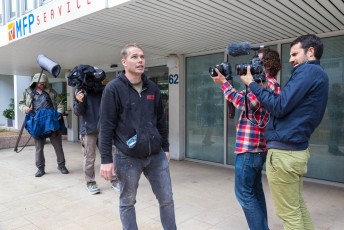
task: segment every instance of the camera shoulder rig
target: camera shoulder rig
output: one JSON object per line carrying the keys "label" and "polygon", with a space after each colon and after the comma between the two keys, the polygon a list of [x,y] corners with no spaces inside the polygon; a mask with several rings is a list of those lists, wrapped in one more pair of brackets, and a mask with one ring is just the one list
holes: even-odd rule
{"label": "camera shoulder rig", "polygon": [[80,64],[67,73],[66,78],[68,81],[68,85],[74,87],[75,87],[79,90],[83,89],[84,90],[89,93],[99,93],[103,91],[104,87],[105,86],[101,83],[106,77],[105,73],[102,69],[97,69],[93,66]]}

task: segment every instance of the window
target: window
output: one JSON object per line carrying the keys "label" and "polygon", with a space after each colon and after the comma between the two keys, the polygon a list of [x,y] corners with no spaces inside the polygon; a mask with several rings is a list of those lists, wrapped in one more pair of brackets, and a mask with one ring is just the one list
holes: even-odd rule
{"label": "window", "polygon": [[149,78],[149,79],[156,83],[161,92],[163,107],[164,105],[164,111],[166,119],[166,126],[168,129],[168,116],[169,114],[168,107],[169,93],[168,88],[169,84],[168,80],[168,68],[165,66],[157,66],[155,67],[150,67],[145,70],[145,74],[150,77]]}
{"label": "window", "polygon": [[24,3],[24,12],[27,12],[33,10],[35,7],[35,0],[25,0]]}
{"label": "window", "polygon": [[41,4],[39,5],[43,5],[47,3],[53,1],[51,0],[41,0]]}
{"label": "window", "polygon": [[2,25],[4,20],[3,17],[4,14],[3,9],[4,9],[3,6],[4,1],[2,0],[0,0],[0,27]]}
{"label": "window", "polygon": [[189,158],[224,164],[224,118],[223,113],[224,103],[223,94],[221,88],[213,82],[208,72],[209,67],[217,64],[223,62],[224,56],[223,52],[222,53],[214,54],[200,56],[190,57],[186,59],[186,83],[187,87],[186,96],[186,157]]}
{"label": "window", "polygon": [[10,16],[9,18],[11,19],[16,17],[17,15],[17,1],[15,0],[11,0],[13,1],[9,1],[9,8]]}

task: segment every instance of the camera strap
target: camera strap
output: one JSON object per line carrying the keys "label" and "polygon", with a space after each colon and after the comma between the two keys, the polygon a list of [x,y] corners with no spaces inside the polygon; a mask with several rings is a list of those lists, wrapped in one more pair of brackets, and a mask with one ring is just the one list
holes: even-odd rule
{"label": "camera strap", "polygon": [[[263,118],[261,118],[261,122],[256,121],[252,121],[248,116],[248,113],[249,109],[247,96],[248,92],[248,87],[249,86],[245,85],[246,89],[245,95],[244,99],[245,97],[245,115],[247,119],[252,125],[257,126],[261,128],[264,128],[267,124],[269,121],[265,124],[264,123],[264,122],[265,114]],[[252,114],[253,118],[254,116],[254,111]],[[267,115],[270,116],[270,115],[271,114]]]}

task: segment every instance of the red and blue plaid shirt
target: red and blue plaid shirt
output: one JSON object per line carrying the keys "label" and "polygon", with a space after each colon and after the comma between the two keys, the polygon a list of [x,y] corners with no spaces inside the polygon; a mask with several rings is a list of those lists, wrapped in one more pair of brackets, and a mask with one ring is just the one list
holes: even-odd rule
{"label": "red and blue plaid shirt", "polygon": [[[225,98],[232,103],[237,109],[242,110],[236,128],[236,142],[235,153],[238,154],[248,152],[263,152],[267,151],[266,146],[266,141],[264,135],[265,127],[269,121],[270,117],[269,113],[258,100],[256,96],[249,90],[247,94],[248,108],[248,113],[246,117],[245,98],[245,90],[237,92],[229,82],[225,82],[222,86]],[[268,81],[263,84],[267,85],[267,89],[273,92],[277,95],[280,93],[280,87],[278,83],[274,77],[268,76],[267,79]],[[249,119],[248,121],[247,116]]]}

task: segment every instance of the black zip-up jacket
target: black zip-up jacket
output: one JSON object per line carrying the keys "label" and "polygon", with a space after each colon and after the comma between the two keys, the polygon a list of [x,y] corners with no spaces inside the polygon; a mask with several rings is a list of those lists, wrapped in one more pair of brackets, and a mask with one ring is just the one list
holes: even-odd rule
{"label": "black zip-up jacket", "polygon": [[74,96],[73,106],[74,114],[80,118],[80,135],[96,134],[98,133],[97,124],[98,126],[99,116],[99,111],[102,95],[102,93],[85,93],[85,96],[83,102],[78,102]]}
{"label": "black zip-up jacket", "polygon": [[[100,110],[100,118],[98,126],[99,130],[99,148],[101,156],[101,163],[105,164],[113,162],[112,151],[112,143],[122,152],[129,155],[128,152],[128,146],[126,142],[137,133],[138,130],[144,130],[148,124],[158,131],[158,135],[160,134],[159,140],[161,140],[161,147],[165,152],[169,151],[168,133],[165,121],[163,106],[161,97],[161,93],[156,84],[150,80],[142,73],[142,90],[141,95],[136,91],[130,82],[126,77],[124,71],[117,76],[118,77],[107,84],[103,92]],[[143,152],[137,152],[134,157],[141,158],[158,153]],[[148,146],[150,143],[146,142]]]}

